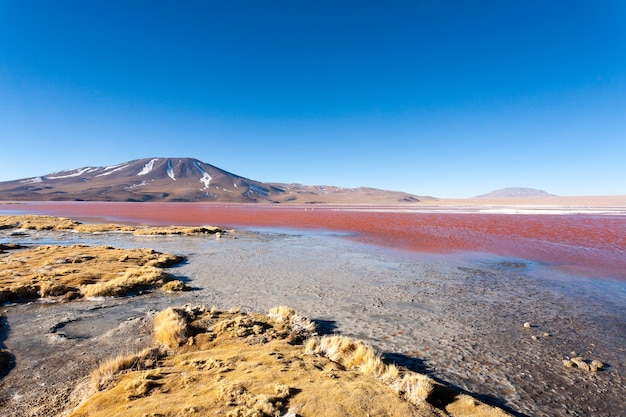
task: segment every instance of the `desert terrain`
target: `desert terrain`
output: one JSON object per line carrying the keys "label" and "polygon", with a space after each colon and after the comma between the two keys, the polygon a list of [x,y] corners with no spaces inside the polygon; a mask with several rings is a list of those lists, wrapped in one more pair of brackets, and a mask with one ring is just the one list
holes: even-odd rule
{"label": "desert terrain", "polygon": [[438,199],[433,205],[437,206],[461,208],[465,207],[470,208],[502,208],[537,210],[571,211],[590,210],[614,210],[620,212],[626,211],[626,195],[610,195],[608,196],[558,196],[524,197],[482,198],[448,199]]}

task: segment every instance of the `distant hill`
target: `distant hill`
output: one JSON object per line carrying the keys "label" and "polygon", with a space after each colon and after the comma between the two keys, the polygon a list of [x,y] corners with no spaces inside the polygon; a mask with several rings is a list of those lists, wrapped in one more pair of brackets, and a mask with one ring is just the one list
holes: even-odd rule
{"label": "distant hill", "polygon": [[0,200],[9,201],[153,201],[192,202],[196,201],[246,203],[262,202],[269,203],[305,203],[392,204],[417,202],[425,198],[401,192],[366,188],[345,188],[330,186],[307,186],[298,184],[266,183],[249,179],[192,158],[146,158],[104,167],[87,167],[66,170],[36,177],[4,182],[0,182]]}
{"label": "distant hill", "polygon": [[486,194],[480,195],[474,198],[499,198],[522,197],[540,197],[555,196],[542,190],[537,189],[527,188],[512,187],[510,188],[505,188],[492,191]]}

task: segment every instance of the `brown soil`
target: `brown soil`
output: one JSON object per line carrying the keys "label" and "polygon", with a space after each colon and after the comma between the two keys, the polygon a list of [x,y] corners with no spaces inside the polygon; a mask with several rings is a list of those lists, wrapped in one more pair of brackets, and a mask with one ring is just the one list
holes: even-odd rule
{"label": "brown soil", "polygon": [[484,206],[518,206],[522,205],[529,206],[551,206],[554,208],[566,208],[571,209],[575,208],[594,207],[600,208],[605,207],[615,207],[623,209],[626,205],[626,195],[612,195],[608,196],[549,196],[527,197],[476,198],[458,199],[439,199],[435,202],[425,202],[440,205],[462,207],[467,206],[471,207]]}

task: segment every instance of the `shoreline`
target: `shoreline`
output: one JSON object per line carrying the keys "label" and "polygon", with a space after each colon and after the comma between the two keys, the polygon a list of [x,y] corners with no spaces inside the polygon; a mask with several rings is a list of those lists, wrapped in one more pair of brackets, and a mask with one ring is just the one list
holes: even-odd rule
{"label": "shoreline", "polygon": [[401,211],[394,207],[316,206],[236,205],[184,203],[94,203],[84,202],[72,203],[56,202],[14,206],[1,212],[24,212],[71,217],[91,222],[111,222],[131,224],[164,226],[174,224],[196,225],[213,224],[225,229],[268,228],[281,228],[297,230],[322,230],[345,234],[347,239],[363,241],[394,249],[400,249],[423,253],[445,253],[469,251],[488,252],[503,256],[516,257],[549,264],[573,274],[584,276],[626,280],[626,217],[619,215],[569,213],[565,215],[553,215],[533,213],[465,212],[460,213],[456,210],[422,211]]}
{"label": "shoreline", "polygon": [[295,209],[312,210],[318,209],[347,211],[352,210],[359,211],[420,212],[428,213],[436,212],[470,213],[483,212],[487,213],[494,212],[512,213],[517,210],[521,212],[516,214],[532,213],[543,214],[589,214],[626,215],[626,196],[586,196],[584,197],[547,197],[525,198],[481,198],[459,199],[439,199],[413,203],[383,204],[357,203],[243,203],[217,202],[129,202],[97,201],[0,201],[0,208],[5,205],[12,211],[12,206],[21,205],[34,207],[41,206],[87,205],[137,205],[148,206],[153,205],[176,206],[199,206],[252,208],[263,209],[269,208],[291,210]]}

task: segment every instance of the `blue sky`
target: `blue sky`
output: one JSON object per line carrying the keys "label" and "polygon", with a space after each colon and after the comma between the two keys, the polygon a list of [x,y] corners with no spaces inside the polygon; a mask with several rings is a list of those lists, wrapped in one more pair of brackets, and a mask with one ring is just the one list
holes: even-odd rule
{"label": "blue sky", "polygon": [[367,186],[441,197],[468,197],[509,186],[540,188],[557,195],[593,195],[626,194],[626,2],[622,0],[364,1],[164,1],[0,0],[0,181],[37,176],[68,168],[111,165],[133,159],[153,157],[192,157],[254,180],[352,187]]}

